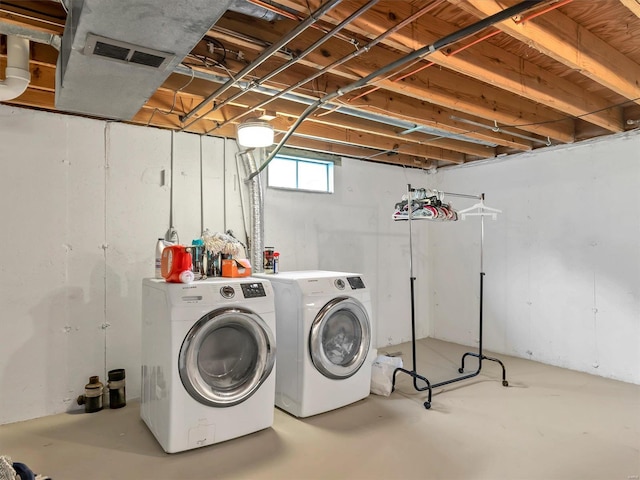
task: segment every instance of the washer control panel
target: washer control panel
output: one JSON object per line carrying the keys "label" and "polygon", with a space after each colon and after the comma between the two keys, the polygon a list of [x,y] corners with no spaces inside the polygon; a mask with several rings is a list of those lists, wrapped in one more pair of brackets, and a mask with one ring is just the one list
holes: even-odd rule
{"label": "washer control panel", "polygon": [[243,293],[244,297],[247,298],[266,297],[266,295],[263,284],[259,282],[254,282],[250,283],[242,283],[241,286]]}
{"label": "washer control panel", "polygon": [[355,277],[347,277],[347,280],[353,290],[360,289],[364,289],[365,287],[364,283],[361,277],[357,276]]}

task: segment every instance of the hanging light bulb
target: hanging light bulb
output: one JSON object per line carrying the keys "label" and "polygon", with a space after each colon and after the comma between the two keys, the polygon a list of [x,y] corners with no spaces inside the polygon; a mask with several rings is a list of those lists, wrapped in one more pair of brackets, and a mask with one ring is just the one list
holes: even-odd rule
{"label": "hanging light bulb", "polygon": [[274,141],[274,131],[272,126],[267,121],[259,119],[252,118],[238,125],[237,130],[237,140],[240,145],[246,147],[264,147],[272,145]]}

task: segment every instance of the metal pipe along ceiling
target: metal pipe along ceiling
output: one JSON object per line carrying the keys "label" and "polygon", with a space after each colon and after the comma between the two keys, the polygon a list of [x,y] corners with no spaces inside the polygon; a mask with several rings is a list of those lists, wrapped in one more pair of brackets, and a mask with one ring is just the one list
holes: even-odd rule
{"label": "metal pipe along ceiling", "polygon": [[[445,138],[459,139],[465,142],[495,147],[495,143],[467,137],[461,135],[425,125],[419,125],[415,123],[402,120],[350,107],[341,106],[340,112],[346,115],[400,128],[410,133],[418,130],[423,133]],[[272,97],[282,98],[289,101],[305,105],[309,105],[315,101],[314,99],[269,88],[262,86],[254,86],[249,82],[243,81],[239,81],[236,86],[244,90],[257,92]],[[174,71],[175,73],[190,77],[194,76],[212,82],[222,84],[228,81],[229,77],[223,77],[218,75],[191,70],[183,66],[178,66]],[[206,132],[207,134],[216,129],[236,119],[235,117],[217,125],[217,126]],[[319,107],[329,111],[334,108],[323,105]],[[253,107],[249,110],[255,109],[260,107]],[[245,114],[237,116],[238,117],[245,116]]]}
{"label": "metal pipe along ceiling", "polygon": [[317,100],[305,110],[268,156],[259,169],[247,177],[247,182],[262,172],[303,121],[320,106],[336,98],[367,85],[376,78],[392,71],[416,59],[425,57],[447,46],[472,35],[490,26],[531,9],[544,0],[526,0],[446,36],[430,45],[425,46],[375,71],[363,78]]}
{"label": "metal pipe along ceiling", "polygon": [[249,65],[240,71],[233,80],[226,83],[211,94],[192,110],[179,119],[184,122],[196,114],[206,106],[210,102],[236,84],[237,80],[241,80],[245,76],[261,65],[265,61],[280,49],[284,45],[299,35],[328,11],[336,5],[342,0],[330,0],[309,16],[288,34],[265,50]]}
{"label": "metal pipe along ceiling", "polygon": [[[252,82],[254,86],[259,86],[301,60],[314,50],[334,36],[347,25],[360,16],[380,0],[371,0],[355,12],[302,52],[279,67],[261,78]],[[213,112],[218,110],[229,103],[239,98],[245,94],[247,90],[240,90],[235,94],[216,104],[209,112]],[[229,123],[228,119],[225,123]]]}
{"label": "metal pipe along ceiling", "polygon": [[[376,45],[391,35],[442,3],[441,0],[426,6],[401,22],[380,35],[363,47],[355,50],[351,53],[337,60],[331,64],[319,70],[312,75],[302,80],[271,97],[250,108],[244,112],[222,122],[206,132],[206,134],[229,123],[238,120],[254,111],[263,107],[309,82],[362,54],[367,52]],[[265,79],[261,79],[256,82],[262,83]]]}

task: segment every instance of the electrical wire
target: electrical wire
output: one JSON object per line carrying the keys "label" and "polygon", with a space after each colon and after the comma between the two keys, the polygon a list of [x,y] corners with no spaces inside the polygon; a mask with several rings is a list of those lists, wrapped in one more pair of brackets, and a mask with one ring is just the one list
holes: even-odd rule
{"label": "electrical wire", "polygon": [[[561,119],[550,120],[520,124],[504,124],[497,126],[500,128],[518,128],[535,126],[555,123],[579,118],[583,118],[593,114],[640,100],[640,97],[634,99],[628,100],[596,110],[582,114],[573,116],[568,116]],[[223,69],[232,80],[236,80],[234,76],[227,66],[223,63],[226,58],[227,50],[225,46],[218,39],[212,38],[206,38],[212,43],[216,43],[223,52],[222,58],[218,60],[204,56],[192,55],[187,56],[195,58],[201,62],[208,70],[213,66],[206,60],[210,60],[214,65]],[[194,74],[191,66],[183,63],[183,65],[192,70],[192,76],[189,82],[175,92],[172,106],[169,112],[164,112],[156,108],[147,122],[148,127],[157,110],[166,115],[173,113],[175,105],[177,94],[189,85],[194,80]],[[323,94],[324,92],[315,85],[313,81],[310,88],[299,88],[298,92],[305,92],[312,95]],[[455,133],[456,136],[483,132],[485,129],[470,129]],[[398,71],[388,74],[384,79],[397,75],[411,66],[422,60],[416,60]],[[331,109],[318,115],[323,116],[336,111],[340,109],[340,105],[336,105]],[[433,141],[450,138],[446,136],[430,139]],[[286,86],[280,82],[270,82],[273,86],[277,85]],[[338,102],[345,105],[349,102]],[[376,108],[375,106],[369,105],[369,108]],[[503,133],[510,134],[510,132],[503,131]],[[381,82],[380,79],[373,84]]]}
{"label": "electrical wire", "polygon": [[[553,120],[549,120],[524,124],[506,124],[498,126],[499,130],[503,128],[518,128],[523,127],[543,125],[581,118],[613,108],[620,107],[630,103],[634,103],[640,100],[640,96],[635,98],[623,101],[612,105],[579,115],[565,117],[565,118]],[[472,133],[481,133],[487,130],[485,129],[473,129],[471,130],[467,130],[459,133],[456,135],[464,135]],[[502,133],[509,134],[513,133],[502,130]],[[550,146],[548,142],[546,146]]]}
{"label": "electrical wire", "polygon": [[194,70],[190,66],[184,65],[185,67],[189,68],[191,72],[191,76],[188,82],[184,85],[178,89],[174,91],[173,99],[171,107],[167,112],[163,111],[156,107],[153,111],[146,125],[149,126],[156,112],[158,112],[164,115],[169,115],[173,113],[176,103],[178,93],[185,89],[188,85],[192,83],[195,77]]}
{"label": "electrical wire", "polygon": [[[568,116],[561,119],[550,120],[521,124],[504,124],[498,125],[499,129],[508,128],[516,128],[549,124],[586,117],[593,114],[613,108],[620,107],[630,103],[634,103],[640,100],[640,96],[635,98],[630,99],[599,109],[582,114],[573,116]],[[487,129],[481,128],[477,129],[473,129],[463,130],[459,132],[451,132],[457,136],[463,136],[468,134],[485,133]],[[384,109],[371,105],[350,105],[353,107],[364,107],[376,110],[385,111]],[[429,139],[432,142],[437,140],[451,138],[446,136]],[[512,132],[502,131],[502,133],[509,134]]]}
{"label": "electrical wire", "polygon": [[[216,50],[214,49],[216,48],[209,44],[215,44],[217,45],[219,50],[222,50],[222,58],[219,60],[217,60],[217,63],[223,63],[226,59],[227,54],[227,50],[225,46],[219,39],[212,37],[207,37],[206,39],[208,48],[211,48],[211,50]],[[213,53],[212,51],[209,53]]]}
{"label": "electrical wire", "polygon": [[620,107],[629,103],[634,103],[640,100],[640,96],[633,99],[630,99],[589,112],[573,116],[568,116],[562,119],[552,120],[543,121],[524,124],[502,125],[502,126],[507,127],[512,127],[517,128],[525,126],[534,126],[555,123],[576,118],[583,118],[590,115],[611,109],[612,108]]}

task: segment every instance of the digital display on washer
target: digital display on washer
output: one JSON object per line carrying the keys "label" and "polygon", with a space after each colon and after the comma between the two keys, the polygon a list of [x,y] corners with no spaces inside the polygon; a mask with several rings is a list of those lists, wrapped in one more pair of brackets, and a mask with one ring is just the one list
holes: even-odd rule
{"label": "digital display on washer", "polygon": [[365,288],[364,282],[363,281],[361,277],[347,277],[347,281],[348,281],[352,289],[361,289]]}
{"label": "digital display on washer", "polygon": [[255,282],[251,283],[242,283],[241,286],[243,293],[244,297],[247,298],[265,297],[266,295],[263,284],[259,282]]}

